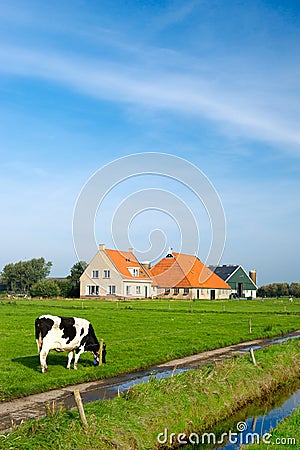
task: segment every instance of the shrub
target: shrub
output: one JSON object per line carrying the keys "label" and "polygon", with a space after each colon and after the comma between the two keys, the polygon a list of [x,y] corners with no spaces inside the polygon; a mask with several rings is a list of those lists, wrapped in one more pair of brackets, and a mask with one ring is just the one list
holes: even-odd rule
{"label": "shrub", "polygon": [[66,281],[60,280],[55,282],[58,286],[60,291],[60,294],[59,295],[64,298],[67,298],[74,297],[74,287],[71,281]]}
{"label": "shrub", "polygon": [[31,296],[36,297],[50,298],[57,297],[60,295],[60,289],[58,285],[55,281],[49,280],[43,280],[45,281],[40,281],[36,283],[31,287],[30,292]]}

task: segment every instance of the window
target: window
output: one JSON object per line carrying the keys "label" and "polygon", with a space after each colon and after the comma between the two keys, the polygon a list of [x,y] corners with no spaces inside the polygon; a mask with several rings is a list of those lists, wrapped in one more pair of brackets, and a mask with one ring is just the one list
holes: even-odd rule
{"label": "window", "polygon": [[179,288],[174,288],[174,295],[178,295],[179,293]]}
{"label": "window", "polygon": [[111,295],[115,295],[116,293],[116,286],[114,285],[109,285],[108,288],[108,294]]}
{"label": "window", "polygon": [[189,294],[189,288],[184,288],[184,290],[183,294],[185,295]]}
{"label": "window", "polygon": [[92,278],[99,278],[99,271],[97,270],[93,270],[92,273]]}
{"label": "window", "polygon": [[128,268],[129,271],[133,277],[138,277],[139,275],[139,268]]}
{"label": "window", "polygon": [[103,270],[102,278],[110,278],[110,270]]}
{"label": "window", "polygon": [[136,286],[136,294],[141,294],[141,286]]}
{"label": "window", "polygon": [[127,296],[131,295],[131,285],[127,285],[126,288],[126,295],[129,295]]}
{"label": "window", "polygon": [[169,295],[170,294],[170,290],[168,287],[166,290],[165,288],[164,295]]}
{"label": "window", "polygon": [[92,285],[88,285],[87,288],[87,295],[95,295],[95,296],[99,295],[99,286]]}

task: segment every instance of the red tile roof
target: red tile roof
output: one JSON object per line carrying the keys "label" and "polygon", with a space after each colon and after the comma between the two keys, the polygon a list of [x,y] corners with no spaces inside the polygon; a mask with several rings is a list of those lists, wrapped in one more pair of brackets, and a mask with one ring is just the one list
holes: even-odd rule
{"label": "red tile roof", "polygon": [[172,287],[181,288],[200,288],[223,289],[231,289],[230,286],[207,267],[195,256],[173,252],[173,257],[165,257],[148,271],[153,280],[153,283],[160,287],[168,288]]}

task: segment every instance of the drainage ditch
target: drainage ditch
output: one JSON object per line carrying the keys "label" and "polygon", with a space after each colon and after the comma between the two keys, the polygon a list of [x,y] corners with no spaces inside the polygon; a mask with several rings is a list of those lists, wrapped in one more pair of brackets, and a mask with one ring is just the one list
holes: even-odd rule
{"label": "drainage ditch", "polygon": [[215,363],[222,360],[229,358],[233,355],[248,352],[250,348],[257,349],[263,348],[271,345],[281,343],[287,340],[300,337],[300,329],[283,337],[259,339],[205,352],[179,359],[174,360],[155,366],[151,367],[144,371],[127,374],[108,379],[68,387],[26,397],[22,399],[18,399],[0,404],[0,432],[10,432],[13,428],[26,420],[31,419],[41,418],[62,408],[72,408],[76,406],[73,394],[74,388],[79,389],[84,403],[102,400],[111,399],[124,392],[135,385],[147,382],[152,377],[159,379],[173,376],[181,372],[194,369],[201,366]]}
{"label": "drainage ditch", "polygon": [[[280,422],[291,414],[295,410],[300,407],[300,382],[299,381],[286,386],[271,394],[262,400],[259,400],[248,405],[237,413],[232,415],[229,420],[218,424],[214,430],[210,430],[205,433],[197,435],[199,445],[184,445],[185,450],[215,449],[222,450],[238,450],[243,445],[247,446],[248,444],[261,442],[264,439],[269,442],[271,447],[274,446],[272,440],[272,431]],[[294,436],[288,436],[290,439]]]}

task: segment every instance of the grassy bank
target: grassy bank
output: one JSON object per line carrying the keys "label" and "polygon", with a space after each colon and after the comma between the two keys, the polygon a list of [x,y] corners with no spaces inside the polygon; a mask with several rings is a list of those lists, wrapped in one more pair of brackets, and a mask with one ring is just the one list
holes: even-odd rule
{"label": "grassy bank", "polygon": [[48,418],[25,424],[8,436],[1,439],[0,448],[38,449],[97,449],[154,449],[158,447],[157,435],[162,432],[161,441],[167,436],[167,442],[161,448],[175,446],[179,433],[185,433],[188,437],[192,433],[200,434],[213,429],[221,421],[227,420],[232,414],[254,400],[265,396],[300,376],[300,352],[299,339],[287,343],[270,347],[256,352],[258,367],[252,364],[248,355],[233,358],[216,365],[180,374],[172,378],[158,381],[154,379],[144,385],[136,386],[122,396],[111,401],[97,402],[85,406],[88,423],[88,428],[86,434],[83,430],[76,411],[65,411],[58,413],[52,418]]}
{"label": "grassy bank", "polygon": [[[287,450],[294,450],[300,448],[300,408],[293,412],[290,416],[281,422],[276,428],[271,431],[272,437],[270,438],[270,442],[272,446],[276,445],[276,448],[283,448]],[[265,443],[261,442],[260,444],[255,444],[244,447],[243,446],[244,450],[265,450],[270,449],[270,444]]]}
{"label": "grassy bank", "polygon": [[[291,303],[286,299],[260,301],[256,300],[248,301],[233,300],[223,301],[176,301],[160,300],[119,302],[92,300],[0,300],[0,348],[1,352],[0,365],[0,402],[55,388],[111,376],[145,367],[176,358],[256,338],[282,334],[299,328],[300,320],[300,306],[298,300]],[[44,375],[40,374],[39,361],[34,334],[34,322],[36,317],[47,313],[56,315],[84,317],[92,322],[99,339],[104,338],[107,345],[107,365],[97,368],[93,367],[91,354],[85,353],[80,358],[78,371],[66,371],[67,353],[50,352],[48,359],[49,371]],[[252,334],[249,331],[249,321],[251,317]]]}

